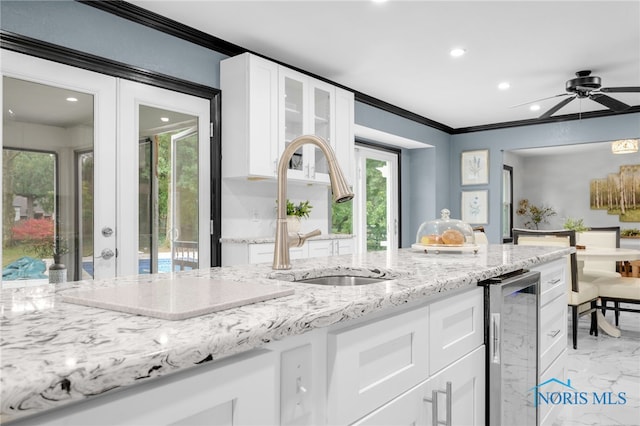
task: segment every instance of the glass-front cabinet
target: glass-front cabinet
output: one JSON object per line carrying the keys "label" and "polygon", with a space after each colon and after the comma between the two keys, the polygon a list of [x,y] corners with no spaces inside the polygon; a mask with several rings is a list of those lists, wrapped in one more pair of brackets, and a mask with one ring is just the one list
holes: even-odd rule
{"label": "glass-front cabinet", "polygon": [[[335,151],[334,132],[334,119],[335,115],[334,98],[335,91],[334,87],[283,67],[279,68],[279,77],[280,133],[279,141],[282,145],[278,151],[280,153],[297,137],[307,134],[313,134],[326,140]],[[293,179],[309,180],[321,182],[329,182],[328,165],[325,157],[317,147],[310,145],[305,145],[295,153],[289,162],[289,177]]]}
{"label": "glass-front cabinet", "polygon": [[[341,167],[346,173],[348,181],[352,181],[354,139],[353,134],[354,97],[352,93],[262,58],[247,53],[226,59],[221,62],[221,86],[225,100],[222,104],[222,145],[223,152],[222,177],[233,177],[274,178],[277,173],[277,164],[286,146],[299,136],[311,134],[325,139],[335,151]],[[328,166],[325,156],[315,146],[306,144],[297,151],[289,161],[288,179],[319,183],[329,183]]]}

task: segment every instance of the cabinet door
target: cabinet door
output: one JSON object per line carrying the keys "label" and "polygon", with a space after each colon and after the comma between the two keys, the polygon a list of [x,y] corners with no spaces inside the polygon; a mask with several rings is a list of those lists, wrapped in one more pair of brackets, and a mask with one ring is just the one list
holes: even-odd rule
{"label": "cabinet door", "polygon": [[277,64],[251,54],[246,53],[220,61],[220,82],[224,97],[222,104],[222,149],[223,153],[222,168],[223,177],[251,176],[276,177],[276,166],[280,152],[278,126],[278,104],[279,97],[278,84],[279,68]]}
{"label": "cabinet door", "polygon": [[334,254],[339,255],[352,254],[353,250],[354,242],[352,238],[348,239],[338,239],[334,241]]}
{"label": "cabinet door", "polygon": [[[469,426],[485,424],[485,346],[483,345],[427,380],[423,396],[428,400],[425,402],[426,424],[436,426],[435,418],[437,414],[437,420],[448,425],[462,425]],[[447,383],[450,383],[450,392],[447,392]],[[451,410],[447,410],[449,403]],[[432,401],[435,395],[436,401]]]}
{"label": "cabinet door", "polygon": [[44,416],[27,419],[24,424],[55,425],[158,425],[249,425],[278,424],[277,399],[274,389],[278,386],[276,375],[276,353],[263,350],[257,350],[224,360],[195,367],[190,370],[159,378],[84,402],[53,411]]}
{"label": "cabinet door", "polygon": [[339,163],[343,171],[348,184],[355,185],[355,161],[354,108],[354,93],[339,88],[335,88],[335,133],[334,144]]}
{"label": "cabinet door", "polygon": [[333,240],[317,240],[315,241],[309,241],[307,242],[309,253],[309,257],[325,257],[334,255],[333,244]]}
{"label": "cabinet door", "polygon": [[[336,151],[335,140],[335,95],[335,90],[333,86],[310,78],[309,90],[310,106],[309,124],[311,125],[310,133],[322,138]],[[309,150],[305,158],[308,162],[308,179],[319,182],[330,182],[327,159],[320,149],[314,146],[310,145]]]}
{"label": "cabinet door", "polygon": [[328,387],[327,414],[328,424],[349,424],[369,413],[426,379],[428,375],[428,307],[422,307],[401,314],[330,332],[327,337],[328,369]]}
{"label": "cabinet door", "polygon": [[401,425],[426,425],[426,414],[424,398],[425,392],[425,383],[417,386],[375,411],[355,423],[354,426],[378,426]]}
{"label": "cabinet door", "polygon": [[[309,88],[308,77],[284,67],[279,67],[279,83],[278,87],[279,95],[279,139],[280,146],[278,151],[280,155],[295,138],[309,133],[311,129],[307,120],[309,104],[308,98]],[[304,145],[295,152],[289,162],[288,177],[292,179],[307,180],[309,173],[307,156],[309,151]]]}

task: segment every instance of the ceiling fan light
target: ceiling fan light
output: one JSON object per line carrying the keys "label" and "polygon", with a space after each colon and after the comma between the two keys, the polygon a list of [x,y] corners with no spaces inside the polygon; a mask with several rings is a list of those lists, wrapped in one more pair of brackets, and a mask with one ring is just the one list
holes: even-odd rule
{"label": "ceiling fan light", "polygon": [[611,147],[612,153],[617,154],[621,154],[634,153],[638,152],[639,139],[623,139],[621,140],[616,140],[611,143]]}

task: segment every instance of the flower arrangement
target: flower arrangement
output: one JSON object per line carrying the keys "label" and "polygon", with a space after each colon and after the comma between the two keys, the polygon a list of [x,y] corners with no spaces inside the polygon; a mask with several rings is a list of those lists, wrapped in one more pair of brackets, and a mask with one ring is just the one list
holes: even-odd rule
{"label": "flower arrangement", "polygon": [[539,207],[529,203],[528,199],[524,199],[519,201],[519,206],[516,212],[518,216],[524,216],[528,218],[524,225],[530,229],[539,229],[539,223],[548,223],[548,218],[557,214],[551,207]]}

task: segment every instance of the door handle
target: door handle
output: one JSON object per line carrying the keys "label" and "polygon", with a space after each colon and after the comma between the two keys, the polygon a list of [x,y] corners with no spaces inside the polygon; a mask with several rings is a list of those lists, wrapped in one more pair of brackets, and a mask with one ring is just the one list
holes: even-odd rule
{"label": "door handle", "polygon": [[108,260],[115,256],[115,252],[108,248],[106,248],[102,250],[100,256],[97,256],[96,259],[100,259]]}

